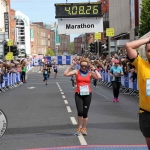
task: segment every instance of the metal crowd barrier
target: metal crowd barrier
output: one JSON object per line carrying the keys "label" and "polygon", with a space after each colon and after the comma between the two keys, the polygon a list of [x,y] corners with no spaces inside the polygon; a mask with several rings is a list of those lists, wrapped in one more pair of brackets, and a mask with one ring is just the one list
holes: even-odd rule
{"label": "metal crowd barrier", "polygon": [[[5,92],[9,90],[10,89],[16,88],[17,87],[22,84],[24,83],[21,82],[21,78],[20,73],[6,73],[8,74],[4,74],[3,79],[3,81],[4,82],[0,83],[0,93],[3,92]],[[31,64],[27,66],[27,71],[29,71],[32,66]]]}
{"label": "metal crowd barrier", "polygon": [[[130,78],[132,75],[132,73],[128,73],[127,75],[123,76],[121,76],[121,84],[120,91],[121,93],[135,96],[137,98],[139,98],[139,93],[137,79],[133,80],[135,81],[133,83]],[[104,70],[100,72],[102,77],[102,78],[99,82],[99,83],[108,87],[108,88],[112,88],[112,84],[111,80],[112,82],[112,77],[110,76],[106,70]]]}

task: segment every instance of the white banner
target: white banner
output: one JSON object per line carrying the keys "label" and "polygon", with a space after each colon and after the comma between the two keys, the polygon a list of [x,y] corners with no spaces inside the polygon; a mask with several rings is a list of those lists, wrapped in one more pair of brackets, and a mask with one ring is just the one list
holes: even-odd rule
{"label": "white banner", "polygon": [[99,32],[103,32],[103,19],[102,17],[100,18],[84,18],[68,19],[58,19],[58,30],[59,34],[73,34],[88,33]]}
{"label": "white banner", "polygon": [[62,56],[62,64],[66,64],[66,56]]}

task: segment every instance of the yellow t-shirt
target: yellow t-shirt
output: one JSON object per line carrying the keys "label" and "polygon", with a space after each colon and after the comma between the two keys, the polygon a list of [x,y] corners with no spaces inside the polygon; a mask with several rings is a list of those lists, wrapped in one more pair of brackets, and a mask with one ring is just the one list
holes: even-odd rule
{"label": "yellow t-shirt", "polygon": [[[150,112],[150,96],[147,96],[146,91],[146,83],[147,79],[150,79],[150,64],[149,62],[144,60],[138,55],[138,56],[132,63],[135,67],[137,71],[138,82],[139,94],[139,107],[145,110]],[[141,110],[140,112],[142,112]]]}

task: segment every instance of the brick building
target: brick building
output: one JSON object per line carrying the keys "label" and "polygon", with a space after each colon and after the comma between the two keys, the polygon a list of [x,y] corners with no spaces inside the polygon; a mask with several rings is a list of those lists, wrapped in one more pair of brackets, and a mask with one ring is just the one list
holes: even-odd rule
{"label": "brick building", "polygon": [[55,34],[54,30],[50,30],[50,47],[54,52],[55,50]]}
{"label": "brick building", "polygon": [[45,29],[41,23],[33,23],[31,24],[30,25],[30,32],[31,30],[34,34],[34,38],[30,38],[31,48],[31,54],[45,54],[47,49],[48,49],[48,29]]}
{"label": "brick building", "polygon": [[59,55],[62,55],[66,53],[69,54],[70,52],[70,35],[62,34],[60,34],[60,45],[58,47],[58,51]]}
{"label": "brick building", "polygon": [[17,44],[16,39],[16,23],[15,10],[11,9],[10,10],[10,40],[11,38],[14,42],[14,46],[15,45]]}

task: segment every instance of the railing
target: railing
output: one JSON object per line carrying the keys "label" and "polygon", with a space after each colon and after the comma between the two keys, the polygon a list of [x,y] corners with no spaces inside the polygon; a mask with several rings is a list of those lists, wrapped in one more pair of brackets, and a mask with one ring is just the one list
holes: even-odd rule
{"label": "railing", "polygon": [[[133,95],[138,98],[139,96],[138,86],[137,79],[136,79],[132,82],[130,78],[132,75],[132,73],[128,73],[127,75],[123,76],[121,76],[121,86],[120,91],[125,94]],[[100,84],[104,85],[110,88],[112,88],[112,78],[106,70],[102,70],[104,71],[101,71],[102,80],[100,80]]]}
{"label": "railing", "polygon": [[[4,91],[8,91],[8,89],[12,89],[19,86],[19,85],[23,84],[21,81],[21,77],[19,72],[17,73],[10,73],[4,74],[3,79],[2,79],[3,81],[4,82],[0,83],[0,87],[1,91],[6,92]],[[27,66],[27,71],[29,71],[31,69],[32,65],[31,64]]]}

